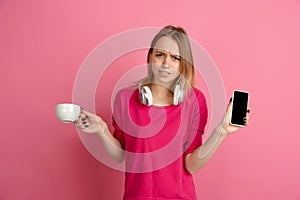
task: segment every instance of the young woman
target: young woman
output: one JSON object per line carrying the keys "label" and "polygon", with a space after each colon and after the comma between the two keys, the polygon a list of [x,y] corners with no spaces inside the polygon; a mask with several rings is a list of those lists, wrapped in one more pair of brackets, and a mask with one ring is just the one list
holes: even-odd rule
{"label": "young woman", "polygon": [[[100,138],[106,150],[116,161],[121,162],[125,160],[126,167],[124,200],[143,200],[184,199],[193,200],[197,199],[192,175],[203,167],[212,156],[227,135],[240,129],[229,124],[232,106],[232,102],[228,104],[225,115],[206,142],[202,145],[202,136],[207,120],[207,108],[204,95],[195,86],[194,70],[192,54],[188,37],[184,29],[180,27],[166,26],[154,37],[147,56],[148,70],[147,76],[137,82],[136,88],[124,88],[117,93],[114,103],[113,118],[114,133],[110,132],[106,123],[98,116],[82,109],[80,118],[76,123],[76,127],[85,133],[96,133]],[[245,125],[248,125],[248,117],[245,117]]]}

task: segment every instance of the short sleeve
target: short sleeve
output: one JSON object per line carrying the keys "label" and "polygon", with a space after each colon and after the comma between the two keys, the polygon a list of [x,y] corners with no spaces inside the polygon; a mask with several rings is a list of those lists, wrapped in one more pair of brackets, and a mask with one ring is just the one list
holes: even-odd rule
{"label": "short sleeve", "polygon": [[113,113],[112,120],[112,124],[114,128],[113,136],[117,139],[118,139],[124,149],[125,143],[124,133],[120,127],[120,126],[122,123],[122,112],[123,108],[122,106],[121,95],[119,91],[116,95],[115,100],[114,98]]}

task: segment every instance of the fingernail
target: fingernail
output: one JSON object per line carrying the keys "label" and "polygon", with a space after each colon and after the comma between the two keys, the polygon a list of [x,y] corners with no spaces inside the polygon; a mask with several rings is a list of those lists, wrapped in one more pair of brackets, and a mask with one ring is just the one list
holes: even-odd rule
{"label": "fingernail", "polygon": [[232,101],[232,96],[230,99],[230,104]]}
{"label": "fingernail", "polygon": [[249,110],[248,108],[247,113],[250,113],[250,109]]}

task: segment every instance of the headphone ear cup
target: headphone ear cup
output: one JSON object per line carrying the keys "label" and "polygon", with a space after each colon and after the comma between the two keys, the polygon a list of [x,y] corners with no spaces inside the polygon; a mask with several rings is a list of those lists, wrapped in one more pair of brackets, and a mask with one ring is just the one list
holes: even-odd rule
{"label": "headphone ear cup", "polygon": [[141,100],[144,105],[151,106],[153,104],[153,100],[152,93],[149,87],[147,86],[143,86],[140,91],[140,94]]}
{"label": "headphone ear cup", "polygon": [[184,97],[184,93],[183,92],[180,88],[180,85],[177,84],[175,87],[174,92],[173,101],[173,105],[177,105],[182,102],[183,102]]}

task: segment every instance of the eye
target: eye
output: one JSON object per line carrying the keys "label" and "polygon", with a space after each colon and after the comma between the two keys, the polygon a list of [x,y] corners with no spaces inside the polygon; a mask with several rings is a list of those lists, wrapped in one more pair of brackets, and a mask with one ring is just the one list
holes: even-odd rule
{"label": "eye", "polygon": [[158,57],[162,57],[164,55],[161,53],[156,53],[155,56]]}
{"label": "eye", "polygon": [[172,56],[173,60],[180,61],[182,59],[178,56]]}

